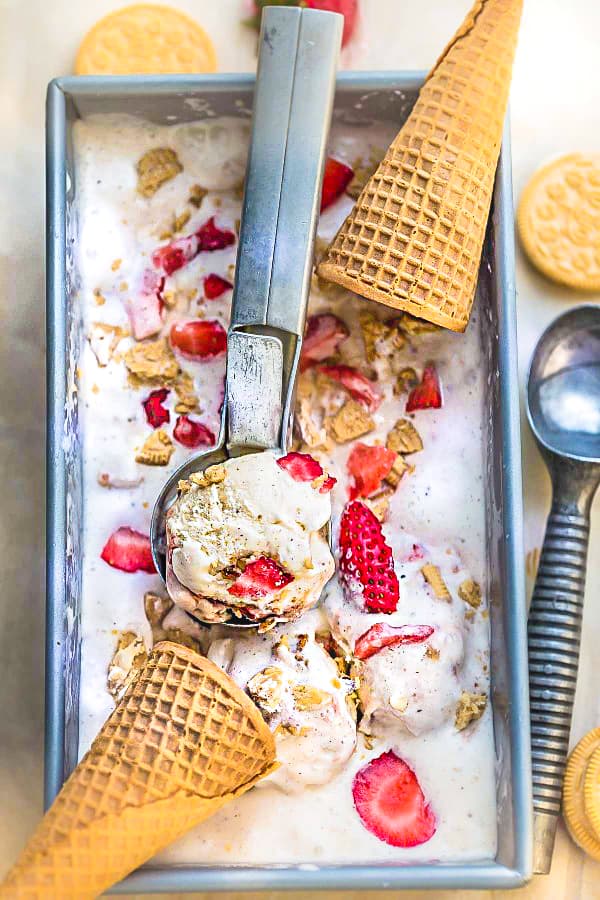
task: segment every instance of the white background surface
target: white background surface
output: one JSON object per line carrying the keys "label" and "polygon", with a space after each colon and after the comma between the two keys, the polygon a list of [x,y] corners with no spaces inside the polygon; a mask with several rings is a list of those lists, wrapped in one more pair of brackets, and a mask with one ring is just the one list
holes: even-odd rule
{"label": "white background surface", "polygon": [[[44,286],[43,282],[44,148],[43,140],[45,84],[54,76],[70,73],[77,45],[87,29],[102,15],[121,4],[107,0],[0,0],[0,367],[0,535],[2,552],[0,579],[0,876],[10,864],[41,814],[43,750],[44,556]],[[549,156],[571,151],[600,150],[600,79],[597,72],[600,41],[600,3],[596,0],[526,0],[512,91],[513,162],[516,198],[535,168]],[[346,68],[429,68],[470,5],[469,0],[362,0],[363,20],[359,36],[342,60]],[[598,497],[595,505],[580,673],[572,739],[600,724],[600,676],[597,649],[600,644],[600,522]],[[517,266],[520,368],[524,372],[537,337],[554,316],[578,302],[592,299],[552,285],[532,270],[519,251]],[[220,72],[254,69],[255,37],[238,23],[244,12],[244,0],[187,0],[174,4],[198,18],[216,43]],[[600,866],[583,857],[561,830],[551,877],[535,879],[532,885],[514,896],[550,900],[600,898]],[[527,428],[523,423],[526,552],[540,545],[549,497],[548,482]],[[437,893],[437,897],[489,897],[493,894]]]}

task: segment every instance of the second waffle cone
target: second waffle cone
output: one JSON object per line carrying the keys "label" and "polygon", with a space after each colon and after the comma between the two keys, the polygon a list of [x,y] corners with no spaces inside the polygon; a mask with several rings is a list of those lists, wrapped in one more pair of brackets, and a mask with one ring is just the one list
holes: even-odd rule
{"label": "second waffle cone", "polygon": [[456,331],[464,331],[468,322],[474,296],[501,141],[523,0],[478,0],[423,84],[414,108],[318,266],[318,275],[358,294]]}
{"label": "second waffle cone", "polygon": [[15,900],[91,900],[238,795],[246,791],[274,768],[275,748],[273,736],[255,705],[219,667],[188,648],[169,642],[157,643],[138,679],[123,697],[89,750],[65,784],[0,888],[0,898]]}

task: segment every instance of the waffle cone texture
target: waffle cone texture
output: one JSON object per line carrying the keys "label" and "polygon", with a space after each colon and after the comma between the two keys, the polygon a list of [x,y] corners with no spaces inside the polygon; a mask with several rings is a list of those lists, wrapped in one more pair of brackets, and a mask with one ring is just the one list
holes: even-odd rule
{"label": "waffle cone texture", "polygon": [[523,0],[477,0],[422,86],[414,108],[332,242],[318,268],[318,275],[358,294],[455,331],[465,331],[472,306],[500,148]]}
{"label": "waffle cone texture", "polygon": [[238,795],[246,791],[274,768],[275,748],[273,736],[255,705],[220,668],[188,648],[169,642],[157,643],[140,675],[121,700],[90,749],[65,784],[0,888],[1,900],[85,900],[98,895]]}

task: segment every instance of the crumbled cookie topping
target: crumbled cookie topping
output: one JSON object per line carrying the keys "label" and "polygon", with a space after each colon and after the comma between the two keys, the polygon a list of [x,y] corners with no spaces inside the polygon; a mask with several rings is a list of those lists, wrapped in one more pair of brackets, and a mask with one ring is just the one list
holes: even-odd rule
{"label": "crumbled cookie topping", "polygon": [[135,456],[136,462],[147,465],[158,466],[163,466],[168,464],[175,449],[173,442],[167,433],[161,429],[157,429],[150,434]]}
{"label": "crumbled cookie topping", "polygon": [[115,357],[117,348],[121,340],[129,335],[129,330],[120,326],[107,324],[102,322],[95,322],[92,325],[88,339],[99,366],[104,367]]}
{"label": "crumbled cookie topping", "polygon": [[474,609],[476,609],[480,606],[482,597],[480,585],[472,579],[467,579],[461,583],[458,589],[459,597],[470,606]]}
{"label": "crumbled cookie topping", "polygon": [[267,714],[273,714],[280,711],[282,700],[286,687],[283,670],[276,666],[269,666],[256,674],[247,682],[247,691],[256,704]]}
{"label": "crumbled cookie topping", "polygon": [[388,434],[386,441],[386,448],[402,454],[409,454],[423,450],[423,445],[422,440],[419,433],[410,420],[401,417],[395,424]]}
{"label": "crumbled cookie topping", "polygon": [[227,471],[223,464],[215,464],[202,471],[191,474],[189,480],[194,484],[200,487],[207,487],[213,484],[217,484],[222,482],[226,479]]}
{"label": "crumbled cookie topping", "polygon": [[482,716],[487,704],[487,697],[486,693],[480,694],[463,691],[456,709],[455,720],[455,726],[458,731],[465,729],[471,722],[476,721]]}
{"label": "crumbled cookie topping", "polygon": [[393,488],[396,489],[404,475],[412,469],[406,462],[401,454],[398,454],[388,474],[385,476],[384,481]]}
{"label": "crumbled cookie topping", "polygon": [[125,631],[119,635],[117,647],[108,668],[107,677],[107,687],[114,700],[118,701],[123,695],[128,687],[132,683],[147,661],[148,655],[143,639],[132,631]]}
{"label": "crumbled cookie topping", "polygon": [[440,330],[440,326],[434,324],[422,319],[413,316],[406,312],[400,312],[396,318],[397,325],[407,336],[415,336],[427,333],[436,332]]}
{"label": "crumbled cookie topping", "polygon": [[292,687],[292,693],[297,708],[302,711],[310,711],[321,707],[332,700],[331,694],[309,685],[298,684]]}
{"label": "crumbled cookie topping", "polygon": [[386,521],[390,505],[390,499],[393,491],[385,491],[372,498],[363,498],[362,502],[369,507],[377,519],[382,523]]}
{"label": "crumbled cookie topping", "polygon": [[124,355],[125,364],[130,374],[130,382],[135,388],[144,385],[164,385],[177,377],[180,371],[177,361],[166,339],[162,338],[153,341],[145,341],[134,344]]}
{"label": "crumbled cookie topping", "polygon": [[436,598],[447,602],[451,602],[451,596],[439,569],[436,565],[426,564],[421,568],[421,572],[428,583],[431,587]]}
{"label": "crumbled cookie topping", "polygon": [[413,389],[419,382],[418,376],[413,367],[404,367],[398,374],[393,389],[394,395],[399,396]]}
{"label": "crumbled cookie topping", "polygon": [[170,148],[155,148],[146,152],[139,160],[136,167],[138,176],[137,189],[138,193],[147,198],[152,197],[162,185],[184,170],[174,150]]}
{"label": "crumbled cookie topping", "polygon": [[173,387],[176,393],[178,399],[175,405],[175,411],[180,414],[185,414],[199,410],[199,400],[194,390],[194,382],[190,373],[182,370],[173,383]]}
{"label": "crumbled cookie topping", "polygon": [[363,309],[360,313],[359,320],[362,333],[367,361],[372,362],[381,357],[389,356],[391,351],[402,349],[406,342],[404,335],[394,322],[385,322],[379,319],[371,312]]}
{"label": "crumbled cookie topping", "polygon": [[179,214],[174,216],[173,224],[172,229],[174,233],[180,232],[189,221],[191,217],[191,211],[188,209]]}
{"label": "crumbled cookie topping", "polygon": [[337,443],[344,443],[364,435],[374,430],[375,424],[372,418],[366,411],[363,406],[350,398],[327,423],[328,431]]}
{"label": "crumbled cookie topping", "polygon": [[425,656],[432,660],[438,660],[440,657],[440,653],[439,649],[435,648],[431,644],[427,644],[425,651]]}
{"label": "crumbled cookie topping", "polygon": [[190,187],[190,191],[188,201],[193,207],[198,208],[201,206],[204,199],[208,193],[208,190],[198,184],[195,184]]}

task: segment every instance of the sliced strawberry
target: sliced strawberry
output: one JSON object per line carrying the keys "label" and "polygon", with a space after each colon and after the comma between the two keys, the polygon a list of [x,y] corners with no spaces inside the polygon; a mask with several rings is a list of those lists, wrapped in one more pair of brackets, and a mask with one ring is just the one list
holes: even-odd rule
{"label": "sliced strawberry", "polygon": [[210,300],[218,298],[227,291],[232,289],[233,285],[228,281],[215,273],[211,273],[204,278],[204,294],[206,298]]}
{"label": "sliced strawberry", "polygon": [[210,252],[222,249],[235,243],[235,233],[228,229],[220,229],[215,223],[214,216],[208,219],[206,223],[200,227],[196,233],[199,245],[199,251]]}
{"label": "sliced strawberry", "polygon": [[371,627],[357,639],[354,648],[354,656],[360,660],[366,660],[384,648],[402,644],[419,643],[429,638],[433,633],[433,627],[426,625],[414,625],[392,626],[384,622],[379,622]]}
{"label": "sliced strawberry", "polygon": [[294,580],[292,576],[287,573],[272,559],[268,557],[260,557],[247,565],[244,571],[228,589],[229,593],[237,597],[260,598],[281,589]]}
{"label": "sliced strawberry", "polygon": [[423,372],[421,383],[414,388],[410,393],[407,399],[406,406],[406,412],[412,412],[416,410],[431,408],[442,408],[442,395],[440,382],[434,365],[427,365]]}
{"label": "sliced strawberry", "polygon": [[301,370],[305,370],[312,364],[322,361],[335,354],[339,345],[348,337],[349,331],[344,322],[336,316],[330,313],[312,315],[308,318],[307,325],[302,347],[300,363]]}
{"label": "sliced strawberry", "polygon": [[246,24],[259,30],[262,10],[266,6],[299,6],[338,13],[344,16],[344,25],[342,37],[342,46],[346,46],[354,32],[358,16],[358,0],[253,0],[252,7],[254,15],[246,20]]}
{"label": "sliced strawberry", "polygon": [[375,411],[381,403],[382,397],[376,385],[356,369],[346,365],[319,365],[318,370],[334,381],[338,382],[350,393],[353,398],[371,412]]}
{"label": "sliced strawberry", "polygon": [[328,493],[331,491],[337,482],[337,479],[332,476],[328,476],[319,489],[319,493],[323,494]]}
{"label": "sliced strawberry", "polygon": [[152,573],[156,572],[152,556],[150,540],[148,536],[126,526],[122,526],[113,533],[105,544],[100,557],[112,567],[129,573],[140,571]]}
{"label": "sliced strawberry", "polygon": [[355,776],[352,787],[353,800],[358,814],[366,829],[385,843],[398,847],[413,847],[424,843],[432,837],[436,830],[436,817],[426,800],[415,773],[408,764],[389,749],[359,770]]}
{"label": "sliced strawberry", "polygon": [[186,415],[179,415],[173,433],[174,438],[181,444],[189,449],[193,449],[202,446],[212,446],[215,442],[215,435],[207,426],[200,422],[192,420]]}
{"label": "sliced strawberry", "polygon": [[354,176],[354,170],[342,162],[331,157],[327,157],[325,166],[322,190],[321,206],[320,208],[322,212],[338,199],[343,193]]}
{"label": "sliced strawberry", "polygon": [[155,267],[161,270],[167,275],[171,275],[194,259],[201,252],[213,251],[225,248],[235,242],[235,235],[232,231],[225,229],[220,229],[215,223],[214,217],[210,217],[195,233],[173,240],[168,244],[157,249],[152,255],[152,261]]}
{"label": "sliced strawberry", "polygon": [[165,280],[163,276],[151,269],[146,269],[143,274],[141,287],[138,294],[125,303],[134,338],[138,340],[142,340],[159,332],[163,326],[162,313],[163,304],[162,295]]}
{"label": "sliced strawberry", "polygon": [[223,327],[217,320],[199,319],[186,322],[177,322],[171,327],[170,340],[173,347],[181,352],[183,356],[195,360],[209,359],[225,352],[226,348],[226,333]]}
{"label": "sliced strawberry", "polygon": [[170,421],[170,414],[168,410],[164,408],[163,404],[170,392],[166,387],[152,391],[149,395],[142,403],[148,423],[153,428],[158,428]]}
{"label": "sliced strawberry", "polygon": [[277,460],[277,464],[289,474],[295,481],[306,482],[314,480],[323,474],[323,469],[319,462],[308,454],[296,452],[291,452]]}
{"label": "sliced strawberry", "polygon": [[395,572],[392,552],[384,537],[381,525],[373,513],[365,504],[355,500],[346,505],[341,517],[339,540],[339,569],[346,595],[360,607],[373,612],[391,613],[396,610],[399,599],[399,583]]}
{"label": "sliced strawberry", "polygon": [[200,248],[198,239],[196,234],[186,236],[175,239],[168,244],[155,250],[152,255],[152,261],[155,267],[163,272],[167,275],[171,275],[175,272],[183,267],[197,256]]}
{"label": "sliced strawberry", "polygon": [[397,453],[380,445],[371,446],[358,442],[354,447],[347,460],[347,470],[354,478],[354,485],[350,490],[351,499],[358,497],[369,497],[380,489],[382,480],[388,475],[397,457]]}

